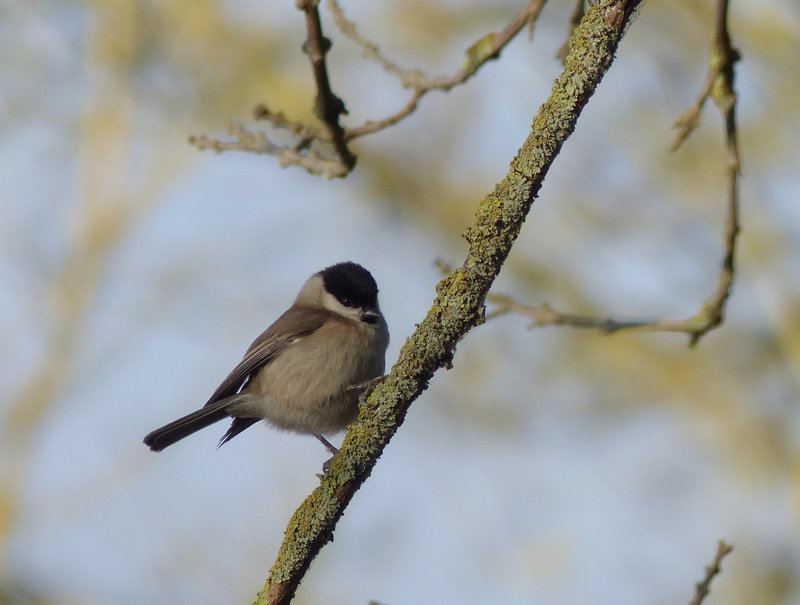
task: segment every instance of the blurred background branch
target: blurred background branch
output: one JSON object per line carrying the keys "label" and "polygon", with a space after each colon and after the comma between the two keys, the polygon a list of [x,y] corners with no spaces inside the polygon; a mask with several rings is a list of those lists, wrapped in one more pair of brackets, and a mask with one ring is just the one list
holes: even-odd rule
{"label": "blurred background branch", "polygon": [[625,320],[610,318],[594,318],[556,311],[547,303],[536,306],[521,303],[506,295],[493,293],[486,299],[495,306],[486,319],[509,313],[518,313],[534,319],[533,327],[553,325],[598,329],[608,333],[626,330],[680,332],[689,335],[691,347],[695,346],[703,336],[723,323],[726,303],[730,295],[735,275],[735,252],[737,238],[740,230],[738,184],[741,173],[735,115],[737,98],[734,89],[734,63],[741,59],[739,53],[732,47],[727,26],[728,0],[718,0],[709,59],[709,73],[705,85],[695,105],[683,114],[676,125],[682,130],[670,148],[673,152],[684,142],[699,123],[700,112],[706,99],[711,95],[723,115],[725,135],[726,163],[726,219],[723,240],[724,253],[716,289],[697,313],[687,319]]}
{"label": "blurred background branch", "polygon": [[394,114],[379,120],[370,120],[360,126],[346,129],[346,138],[351,139],[380,131],[397,123],[415,110],[420,99],[429,92],[438,90],[446,92],[464,83],[477,73],[480,68],[490,60],[498,59],[501,52],[516,36],[527,23],[531,30],[547,0],[530,0],[500,33],[489,33],[478,40],[465,51],[467,59],[462,67],[454,74],[430,78],[418,69],[405,69],[385,57],[381,52],[377,44],[367,41],[358,34],[355,24],[347,20],[337,0],[328,0],[328,5],[342,33],[362,48],[365,57],[381,65],[384,70],[396,76],[405,88],[413,89],[412,97],[404,108]]}
{"label": "blurred background branch", "polygon": [[700,582],[696,584],[694,597],[689,605],[699,605],[703,602],[710,592],[710,585],[715,576],[721,573],[721,562],[733,549],[733,547],[720,540],[717,547],[717,551],[712,563],[705,568],[705,576]]}
{"label": "blurred background branch", "polygon": [[[297,7],[305,12],[309,36],[303,48],[311,55],[317,89],[314,114],[326,125],[322,130],[314,126],[287,119],[282,111],[274,111],[261,102],[254,111],[255,118],[269,122],[275,129],[289,130],[296,136],[295,141],[288,147],[271,142],[268,134],[262,131],[251,132],[240,122],[227,122],[226,128],[233,141],[222,141],[203,135],[192,135],[188,141],[200,149],[210,149],[219,152],[235,150],[278,156],[282,167],[293,165],[304,167],[308,172],[332,178],[345,176],[355,167],[355,160],[346,143],[355,138],[378,132],[397,123],[415,111],[421,98],[433,90],[447,91],[466,82],[488,61],[499,57],[500,53],[527,23],[531,28],[547,0],[531,0],[501,32],[486,34],[465,51],[467,58],[462,68],[452,75],[429,78],[421,71],[405,69],[385,57],[377,45],[358,34],[355,23],[347,19],[340,4],[335,0],[328,0],[328,7],[342,33],[363,49],[364,57],[380,64],[384,70],[398,78],[404,87],[414,89],[411,98],[400,111],[378,120],[369,120],[360,126],[344,129],[339,125],[339,115],[347,113],[341,100],[331,91],[324,56],[330,48],[331,42],[322,35],[318,9],[318,0],[301,1]],[[330,158],[311,147],[317,144],[333,147],[334,157]]]}

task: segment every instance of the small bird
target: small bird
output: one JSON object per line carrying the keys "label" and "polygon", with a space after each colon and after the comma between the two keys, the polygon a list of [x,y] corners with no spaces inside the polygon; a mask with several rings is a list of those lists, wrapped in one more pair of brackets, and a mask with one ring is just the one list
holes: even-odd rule
{"label": "small bird", "polygon": [[387,324],[379,308],[377,284],[370,272],[356,262],[341,262],[315,273],[305,282],[293,304],[251,344],[244,357],[219,386],[202,408],[151,432],[143,440],[154,451],[159,451],[205,427],[229,417],[233,418],[232,424],[219,442],[220,446],[263,418],[278,429],[316,436],[333,455],[337,451],[322,434],[340,432],[357,417],[359,396],[377,378],[383,374],[389,338]]}

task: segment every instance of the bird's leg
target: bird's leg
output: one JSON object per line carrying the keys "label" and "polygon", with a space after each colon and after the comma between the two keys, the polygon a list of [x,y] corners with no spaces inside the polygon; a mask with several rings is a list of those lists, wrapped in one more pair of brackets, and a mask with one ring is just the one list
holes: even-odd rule
{"label": "bird's leg", "polygon": [[[346,391],[359,391],[358,401],[360,405],[364,405],[368,396],[377,384],[388,375],[382,375],[371,380],[355,384],[348,387]],[[323,465],[323,473],[327,474],[333,457],[338,453],[338,449],[320,434],[312,435],[319,440],[332,455]]]}
{"label": "bird's leg", "polygon": [[330,458],[323,463],[323,474],[327,474],[329,470],[330,464],[334,456],[338,453],[338,449],[335,447],[326,439],[320,434],[314,434],[313,436],[317,438],[325,447],[328,451],[332,454]]}
{"label": "bird's leg", "polygon": [[364,405],[369,395],[378,383],[388,376],[388,373],[368,381],[355,384],[348,387],[347,391],[360,391],[358,399],[360,405]]}
{"label": "bird's leg", "polygon": [[320,434],[314,434],[313,436],[317,438],[333,456],[338,453],[338,449],[334,446],[326,439]]}

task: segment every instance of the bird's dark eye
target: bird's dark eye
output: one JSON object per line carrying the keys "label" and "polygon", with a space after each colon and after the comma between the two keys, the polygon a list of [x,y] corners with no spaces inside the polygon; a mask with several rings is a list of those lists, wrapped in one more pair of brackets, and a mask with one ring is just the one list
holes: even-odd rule
{"label": "bird's dark eye", "polygon": [[353,300],[347,297],[342,297],[344,298],[339,299],[341,304],[346,307],[353,307]]}

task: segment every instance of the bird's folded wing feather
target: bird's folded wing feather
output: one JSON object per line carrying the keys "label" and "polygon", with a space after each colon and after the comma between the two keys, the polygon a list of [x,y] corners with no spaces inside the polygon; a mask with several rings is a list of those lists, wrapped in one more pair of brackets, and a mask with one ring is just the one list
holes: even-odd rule
{"label": "bird's folded wing feather", "polygon": [[219,400],[235,394],[241,389],[251,375],[270,361],[283,350],[299,340],[312,334],[321,327],[329,316],[328,311],[293,306],[288,310],[255,340],[248,349],[244,357],[216,389],[205,405],[209,405]]}

